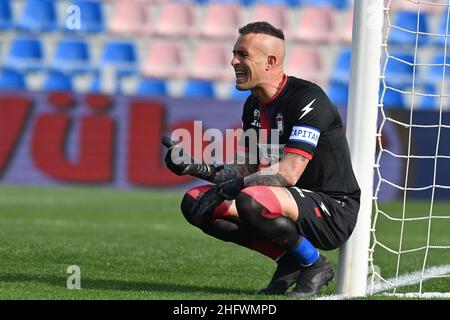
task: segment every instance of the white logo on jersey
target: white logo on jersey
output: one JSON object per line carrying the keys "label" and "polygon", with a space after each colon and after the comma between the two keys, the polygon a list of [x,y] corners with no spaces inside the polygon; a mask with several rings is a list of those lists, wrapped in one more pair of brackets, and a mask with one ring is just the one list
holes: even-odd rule
{"label": "white logo on jersey", "polygon": [[322,211],[326,213],[330,216],[331,216],[331,215],[326,207],[323,202],[321,202],[320,207],[322,210]]}
{"label": "white logo on jersey", "polygon": [[314,103],[316,99],[315,99],[313,100],[301,110],[303,113],[299,119],[299,120],[301,119],[307,114],[314,109],[311,107],[313,103]]}

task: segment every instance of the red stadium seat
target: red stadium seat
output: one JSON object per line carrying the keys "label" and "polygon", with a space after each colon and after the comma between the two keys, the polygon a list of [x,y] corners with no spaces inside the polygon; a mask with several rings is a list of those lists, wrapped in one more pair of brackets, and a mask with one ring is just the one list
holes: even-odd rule
{"label": "red stadium seat", "polygon": [[324,73],[324,68],[322,58],[320,52],[316,49],[310,46],[306,47],[301,46],[297,46],[290,49],[288,52],[285,70],[288,75],[291,75],[321,84],[325,84],[326,80]]}
{"label": "red stadium seat", "polygon": [[162,4],[160,11],[159,18],[156,24],[154,32],[158,35],[168,37],[184,37],[193,36],[195,31],[195,5],[188,3],[169,2]]}
{"label": "red stadium seat", "polygon": [[[439,14],[446,10],[446,2],[441,0],[428,0],[426,1],[422,1],[420,5],[420,12],[427,12],[433,14]],[[397,10],[417,12],[419,8],[418,0],[414,2],[409,0],[397,0],[390,3],[390,10],[394,11]]]}
{"label": "red stadium seat", "polygon": [[183,49],[180,44],[164,40],[156,40],[148,51],[144,61],[143,74],[150,77],[161,78],[182,77],[184,76],[183,65]]}
{"label": "red stadium seat", "polygon": [[288,28],[289,24],[287,12],[287,8],[283,6],[279,6],[263,4],[259,4],[261,5],[256,5],[252,21],[266,21],[278,28],[280,28],[283,30]]}
{"label": "red stadium seat", "polygon": [[232,39],[236,38],[238,34],[238,30],[241,26],[241,12],[243,11],[241,6],[237,4],[230,4],[216,3],[210,3],[206,9],[205,19],[200,28],[200,34],[202,37],[213,38],[227,38]]}
{"label": "red stadium seat", "polygon": [[147,34],[151,32],[147,24],[147,19],[146,8],[145,4],[141,1],[133,0],[128,0],[126,1],[116,2],[114,13],[110,23],[109,28],[111,32],[123,35],[138,35]]}
{"label": "red stadium seat", "polygon": [[198,79],[215,80],[232,79],[234,76],[233,70],[230,64],[232,56],[229,48],[215,43],[205,42],[198,45],[193,54],[191,67],[189,70],[189,76]]}
{"label": "red stadium seat", "polygon": [[334,42],[336,37],[335,34],[335,10],[328,7],[307,7],[299,12],[299,20],[292,30],[292,35],[297,41],[316,43],[327,43]]}
{"label": "red stadium seat", "polygon": [[339,33],[339,41],[347,44],[351,43],[352,39],[353,16],[353,9],[350,9],[345,15],[345,20],[343,25]]}

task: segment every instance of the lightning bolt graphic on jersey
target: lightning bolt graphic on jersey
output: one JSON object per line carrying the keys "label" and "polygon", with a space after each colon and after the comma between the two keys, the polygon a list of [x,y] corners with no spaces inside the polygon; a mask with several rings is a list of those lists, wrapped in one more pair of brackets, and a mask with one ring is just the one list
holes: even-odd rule
{"label": "lightning bolt graphic on jersey", "polygon": [[316,99],[315,99],[313,100],[301,110],[303,113],[299,119],[299,120],[301,119],[307,114],[314,109],[311,107],[313,103],[314,103]]}
{"label": "lightning bolt graphic on jersey", "polygon": [[323,202],[321,202],[320,207],[322,210],[322,211],[326,213],[330,216],[331,216],[331,215],[326,207]]}

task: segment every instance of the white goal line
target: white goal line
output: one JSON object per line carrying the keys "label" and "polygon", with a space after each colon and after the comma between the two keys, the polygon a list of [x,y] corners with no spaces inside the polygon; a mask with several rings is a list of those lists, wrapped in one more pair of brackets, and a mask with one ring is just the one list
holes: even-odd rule
{"label": "white goal line", "polygon": [[[389,279],[384,282],[378,283],[373,286],[369,285],[366,290],[368,296],[404,286],[418,284],[421,280],[424,281],[434,278],[450,275],[450,264],[441,266],[431,267],[423,271],[418,271],[400,276],[397,278],[393,278]],[[429,292],[427,293],[419,293],[397,294],[384,294],[390,296],[405,297],[428,298],[450,298],[450,293]],[[316,300],[340,300],[349,299],[352,298],[344,295],[329,295],[327,296],[317,297]]]}

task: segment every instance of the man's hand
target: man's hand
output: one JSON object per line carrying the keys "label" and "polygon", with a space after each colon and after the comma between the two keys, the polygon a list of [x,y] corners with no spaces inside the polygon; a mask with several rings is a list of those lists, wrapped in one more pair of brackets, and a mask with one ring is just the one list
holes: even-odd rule
{"label": "man's hand", "polygon": [[196,199],[192,208],[192,223],[196,226],[201,226],[205,220],[211,216],[214,210],[224,199],[221,195],[219,195],[216,189],[212,188]]}
{"label": "man's hand", "polygon": [[218,194],[224,198],[222,199],[231,200],[232,200],[236,198],[239,193],[244,187],[244,178],[237,178],[219,184],[214,188],[216,189]]}
{"label": "man's hand", "polygon": [[[165,157],[165,161],[167,168],[177,175],[186,175],[185,169],[189,166],[185,163],[183,163],[184,151],[181,146],[173,141],[167,137],[163,137],[162,141],[163,145],[167,147],[168,149]],[[174,156],[178,157],[179,163],[177,165],[173,160]],[[176,152],[174,155],[171,153]]]}
{"label": "man's hand", "polygon": [[[166,166],[173,172],[178,175],[184,175],[188,174],[208,181],[212,181],[216,175],[216,173],[222,169],[224,165],[214,165],[202,163],[194,163],[194,159],[186,154],[185,155],[184,151],[181,146],[167,137],[163,137],[162,142],[168,149],[165,159]],[[178,157],[177,164],[173,162],[174,156]],[[175,151],[176,152],[173,156],[172,153]]]}

